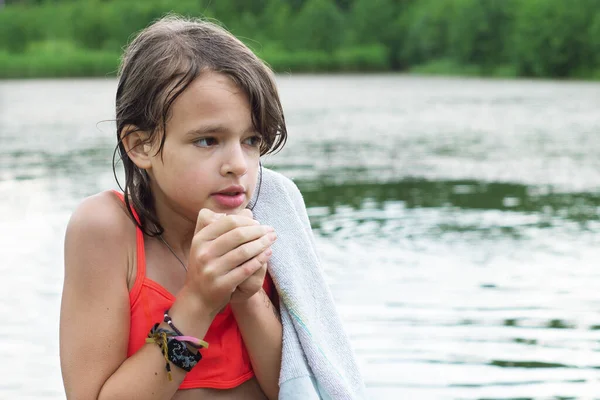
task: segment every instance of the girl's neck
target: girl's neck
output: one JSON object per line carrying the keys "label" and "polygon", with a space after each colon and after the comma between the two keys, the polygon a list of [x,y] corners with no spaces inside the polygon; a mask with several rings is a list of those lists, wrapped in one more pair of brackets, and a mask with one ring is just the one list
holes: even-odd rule
{"label": "girl's neck", "polygon": [[190,234],[182,234],[164,225],[163,224],[164,233],[161,235],[162,239],[161,241],[165,241],[170,250],[174,252],[178,258],[182,259],[186,265],[189,257],[190,248],[193,235],[193,229]]}
{"label": "girl's neck", "polygon": [[196,221],[191,220],[177,211],[169,207],[163,202],[155,202],[155,209],[156,215],[163,229],[162,237],[177,254],[185,260],[189,259],[188,258],[192,239],[194,234]]}

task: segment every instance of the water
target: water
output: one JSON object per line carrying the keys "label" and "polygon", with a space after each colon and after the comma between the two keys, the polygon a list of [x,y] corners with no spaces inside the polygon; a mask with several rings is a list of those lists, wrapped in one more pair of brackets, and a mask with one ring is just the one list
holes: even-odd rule
{"label": "water", "polygon": [[[264,163],[295,179],[304,195],[330,286],[357,354],[371,397],[377,399],[600,399],[600,274],[595,261],[600,255],[600,139],[600,84],[426,78],[385,75],[377,76],[279,76],[279,85],[291,135],[287,147]],[[0,399],[63,399],[58,353],[58,320],[62,277],[63,236],[70,213],[83,197],[115,186],[110,165],[114,140],[113,119],[115,79],[0,82],[0,220],[2,224],[0,300]]]}

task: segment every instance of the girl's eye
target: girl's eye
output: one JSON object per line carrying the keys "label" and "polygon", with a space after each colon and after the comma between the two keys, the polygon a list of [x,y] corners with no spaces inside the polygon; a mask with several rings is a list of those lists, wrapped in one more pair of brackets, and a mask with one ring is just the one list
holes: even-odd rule
{"label": "girl's eye", "polygon": [[246,138],[244,141],[244,143],[249,145],[255,147],[259,146],[262,142],[262,138],[259,136],[257,135]]}
{"label": "girl's eye", "polygon": [[216,144],[216,142],[217,142],[215,138],[207,137],[209,138],[201,138],[195,141],[195,145],[199,147],[209,147]]}

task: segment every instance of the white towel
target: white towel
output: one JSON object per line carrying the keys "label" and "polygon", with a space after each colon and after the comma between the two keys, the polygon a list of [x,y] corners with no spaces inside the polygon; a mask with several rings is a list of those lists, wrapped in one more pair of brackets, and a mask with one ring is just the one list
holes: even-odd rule
{"label": "white towel", "polygon": [[272,246],[273,254],[267,266],[279,294],[283,329],[283,343],[279,400],[342,399],[366,399],[364,384],[348,338],[343,327],[321,269],[309,220],[301,193],[291,180],[276,172],[264,168],[259,196],[252,201],[254,217],[260,222],[274,227],[279,239]]}

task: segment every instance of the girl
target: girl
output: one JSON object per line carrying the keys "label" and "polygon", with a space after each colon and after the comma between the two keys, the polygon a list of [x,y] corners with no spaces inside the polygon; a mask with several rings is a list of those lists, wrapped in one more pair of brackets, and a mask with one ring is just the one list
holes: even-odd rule
{"label": "girl", "polygon": [[260,156],[280,148],[286,141],[286,127],[272,72],[243,44],[226,31],[211,23],[166,17],[143,30],[127,48],[122,61],[116,98],[117,147],[126,172],[124,194],[107,191],[84,200],[71,217],[65,237],[65,276],[61,312],[60,341],[61,369],[68,399],[277,399],[282,346],[282,326],[278,313],[278,297],[266,269],[277,235],[272,227],[259,224],[246,208],[260,186]]}

